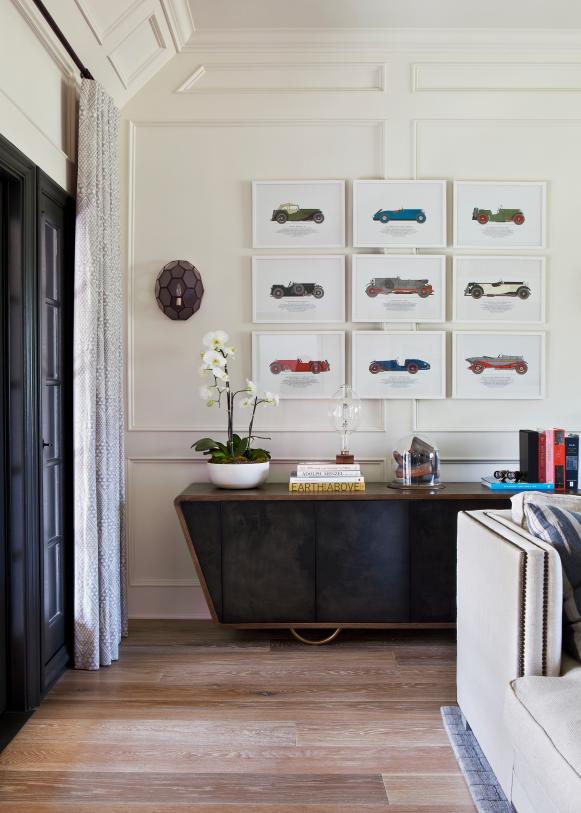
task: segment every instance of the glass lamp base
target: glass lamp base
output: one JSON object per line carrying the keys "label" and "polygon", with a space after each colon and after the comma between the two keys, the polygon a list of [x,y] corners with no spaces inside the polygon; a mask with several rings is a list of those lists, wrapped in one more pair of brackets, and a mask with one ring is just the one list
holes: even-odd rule
{"label": "glass lamp base", "polygon": [[350,453],[346,452],[341,452],[336,455],[336,464],[352,464],[355,462],[354,455]]}

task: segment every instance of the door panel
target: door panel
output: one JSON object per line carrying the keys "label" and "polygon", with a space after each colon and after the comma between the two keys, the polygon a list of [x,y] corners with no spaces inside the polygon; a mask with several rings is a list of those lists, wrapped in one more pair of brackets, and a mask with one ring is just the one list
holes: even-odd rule
{"label": "door panel", "polygon": [[66,467],[64,435],[63,394],[66,383],[63,377],[63,329],[65,316],[63,306],[64,238],[64,210],[47,196],[41,193],[40,200],[39,256],[40,262],[41,384],[42,466],[42,504],[43,508],[42,531],[43,588],[44,592],[43,613],[42,659],[45,667],[65,647],[66,637],[65,596],[66,582],[64,546],[65,542],[65,499]]}
{"label": "door panel", "polygon": [[409,576],[408,507],[405,502],[355,502],[347,501],[317,503],[317,621],[372,622],[403,622],[409,620]]}
{"label": "door panel", "polygon": [[315,621],[315,528],[313,507],[311,503],[249,502],[222,503],[222,541],[223,619],[224,623]]}
{"label": "door panel", "polygon": [[5,190],[4,185],[0,177],[0,356],[2,363],[0,370],[0,717],[7,708],[7,679],[8,675],[7,660],[7,633],[8,623],[7,614],[8,610],[6,584],[7,541],[5,504],[6,482],[5,473],[6,461],[5,426],[5,395],[6,387],[5,338],[6,324],[5,309],[6,275],[5,208],[4,200]]}

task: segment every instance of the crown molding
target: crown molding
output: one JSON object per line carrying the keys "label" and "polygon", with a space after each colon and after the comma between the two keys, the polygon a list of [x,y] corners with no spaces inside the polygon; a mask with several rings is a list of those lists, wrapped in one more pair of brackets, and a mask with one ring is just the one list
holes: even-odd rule
{"label": "crown molding", "polygon": [[424,50],[442,50],[471,52],[474,47],[505,52],[508,46],[513,51],[573,51],[577,53],[581,52],[581,29],[482,29],[470,28],[446,29],[442,28],[360,29],[306,29],[208,29],[197,31],[183,48],[183,52],[215,51],[222,49],[230,53],[240,51],[279,53],[283,51],[339,51],[343,53],[367,51],[371,49],[402,51],[414,47]]}
{"label": "crown molding", "polygon": [[66,79],[75,84],[80,84],[80,77],[78,69],[64,48],[56,38],[45,20],[31,0],[10,0],[32,30],[45,50],[51,57]]}

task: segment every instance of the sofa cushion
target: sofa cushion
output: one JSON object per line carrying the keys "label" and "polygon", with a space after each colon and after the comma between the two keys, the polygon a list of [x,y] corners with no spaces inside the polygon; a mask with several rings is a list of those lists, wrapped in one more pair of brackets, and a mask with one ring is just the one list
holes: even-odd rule
{"label": "sofa cushion", "polygon": [[544,505],[547,504],[555,505],[571,511],[581,511],[581,495],[556,494],[551,492],[527,491],[523,491],[511,497],[511,502],[512,518],[513,522],[523,528],[527,529],[525,514],[525,505],[532,503]]}
{"label": "sofa cushion", "polygon": [[563,642],[565,650],[577,660],[581,660],[581,513],[567,510],[553,505],[541,505],[529,502],[525,507],[525,517],[531,533],[554,547],[560,556],[563,572]]}
{"label": "sofa cushion", "polygon": [[[512,681],[508,688],[505,707],[505,721],[516,752],[533,769],[544,794],[555,803],[555,808],[563,813],[578,813],[581,796],[581,672],[575,670],[570,676],[553,678],[528,676]],[[519,758],[515,762],[518,771]]]}

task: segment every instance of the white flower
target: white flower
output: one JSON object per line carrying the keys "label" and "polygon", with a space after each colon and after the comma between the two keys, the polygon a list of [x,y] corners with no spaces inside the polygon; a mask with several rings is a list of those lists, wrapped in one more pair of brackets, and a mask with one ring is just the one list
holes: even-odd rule
{"label": "white flower", "polygon": [[255,399],[250,397],[246,397],[241,400],[240,404],[242,408],[247,408],[253,405],[254,400]]}
{"label": "white flower", "polygon": [[215,350],[209,350],[204,353],[203,358],[203,362],[206,369],[212,370],[216,368],[224,368],[226,364],[226,360],[223,355],[219,352]]}
{"label": "white flower", "polygon": [[219,330],[215,331],[209,332],[204,335],[202,340],[204,345],[213,349],[214,350],[218,350],[224,347],[224,346],[228,340],[228,334],[223,331]]}
{"label": "white flower", "polygon": [[206,401],[210,401],[214,399],[215,395],[216,387],[209,385],[202,385],[199,389],[200,397]]}
{"label": "white flower", "polygon": [[269,391],[268,391],[263,394],[263,399],[267,405],[271,405],[278,406],[280,398],[278,394],[275,394]]}
{"label": "white flower", "polygon": [[235,356],[236,350],[233,346],[227,346],[222,348],[222,350],[227,357],[231,357],[233,358]]}
{"label": "white flower", "polygon": [[248,379],[246,379],[246,390],[249,394],[250,395],[255,395],[257,391],[257,387],[255,383],[252,381]]}
{"label": "white flower", "polygon": [[208,401],[207,399],[206,406],[208,407],[212,407],[215,403],[215,401],[211,399],[209,399]]}
{"label": "white flower", "polygon": [[211,371],[215,378],[225,382],[229,381],[229,376],[224,369],[219,367],[214,367]]}

